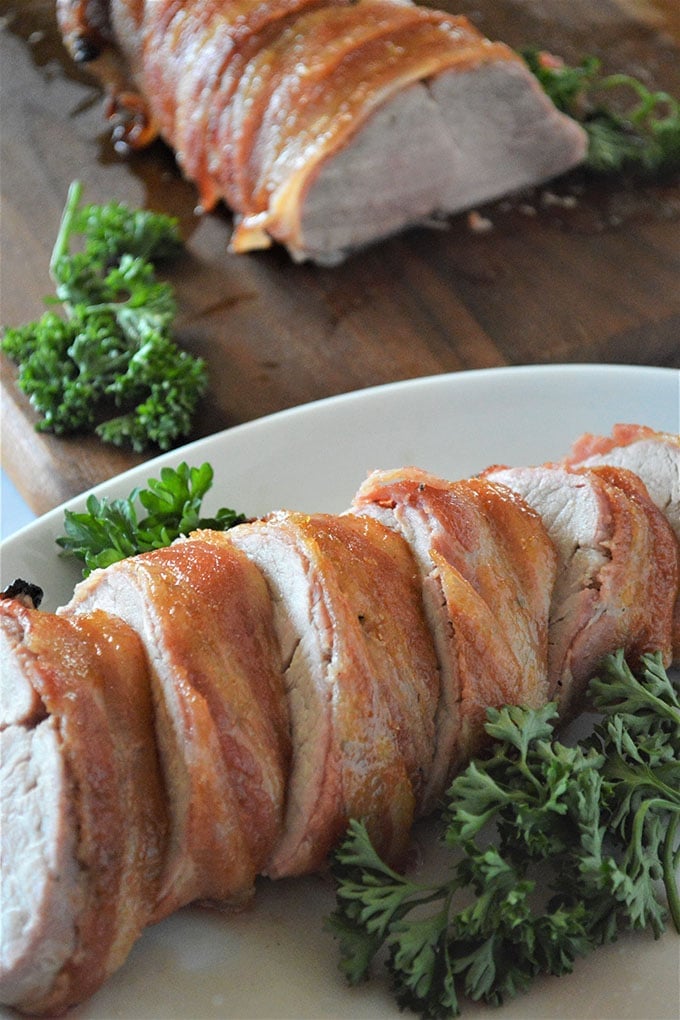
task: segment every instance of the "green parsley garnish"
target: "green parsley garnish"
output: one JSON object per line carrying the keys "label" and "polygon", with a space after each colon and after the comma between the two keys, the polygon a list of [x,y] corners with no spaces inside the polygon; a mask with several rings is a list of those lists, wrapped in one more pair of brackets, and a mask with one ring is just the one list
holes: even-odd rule
{"label": "green parsley garnish", "polygon": [[[176,219],[146,210],[131,210],[119,203],[81,205],[82,187],[79,182],[72,183],[49,265],[57,294],[45,303],[61,305],[61,314],[49,309],[37,322],[5,330],[0,347],[19,367],[17,383],[41,416],[35,429],[60,434],[92,430],[104,441],[140,452],[153,444],[165,450],[189,433],[199,400],[207,386],[206,363],[178,348],[171,335],[176,306],[172,286],[157,279],[152,261],[177,254],[181,245]],[[77,238],[80,242],[80,250],[70,250]]]}
{"label": "green parsley garnish", "polygon": [[525,61],[557,108],[579,121],[587,134],[589,144],[584,167],[597,174],[615,174],[630,173],[645,176],[663,175],[680,169],[680,103],[664,91],[652,91],[636,78],[625,74],[604,75],[601,71],[601,63],[595,56],[584,59],[580,65],[573,67],[539,50],[527,49],[522,54]]}
{"label": "green parsley garnish", "polygon": [[450,872],[441,883],[424,884],[393,871],[375,852],[363,823],[354,819],[334,861],[338,905],[327,924],[340,943],[342,971],[352,985],[366,977],[377,952],[383,948],[397,1002],[431,1018],[458,1016],[462,996],[496,1005],[526,990],[539,974],[560,975],[571,971],[577,958],[616,938],[620,930],[649,928],[656,938],[664,931],[666,916],[663,888],[675,928],[680,932],[677,866],[680,860],[680,693],[664,670],[659,655],[645,656],[639,677],[634,676],[620,653],[606,659],[603,678],[592,681],[591,694],[603,717],[587,740],[570,747],[554,739],[555,704],[534,711],[515,707],[489,710],[486,728],[495,742],[487,759],[475,761],[451,783],[444,815],[444,842],[453,854]]}
{"label": "green parsley garnish", "polygon": [[[184,462],[176,469],[166,467],[161,470],[160,479],[148,478],[148,489],[137,488],[126,498],[109,500],[92,495],[87,499],[85,512],[65,511],[65,535],[55,539],[63,553],[84,561],[84,577],[97,567],[104,567],[132,555],[167,546],[180,536],[202,528],[223,531],[247,520],[244,516],[231,509],[221,507],[213,517],[202,517],[200,513],[203,499],[213,482],[213,470],[209,462],[197,467],[190,467]],[[140,517],[140,512],[146,510],[146,516]]]}

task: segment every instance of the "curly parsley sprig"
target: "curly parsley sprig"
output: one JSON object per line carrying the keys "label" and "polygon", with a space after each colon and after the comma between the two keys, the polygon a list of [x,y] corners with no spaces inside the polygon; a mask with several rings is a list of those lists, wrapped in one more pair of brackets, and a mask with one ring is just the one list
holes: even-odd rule
{"label": "curly parsley sprig", "polygon": [[666,926],[666,907],[659,889],[664,887],[673,924],[680,934],[677,867],[680,862],[680,693],[664,670],[659,656],[645,656],[639,677],[633,674],[620,652],[606,660],[602,677],[591,682],[591,693],[603,717],[587,740],[570,747],[555,739],[556,705],[534,710],[512,707],[488,710],[487,730],[495,742],[487,759],[472,762],[451,784],[444,814],[444,842],[452,852],[450,872],[442,881],[426,885],[394,871],[380,860],[361,821],[351,821],[347,838],[336,854],[333,868],[337,883],[337,907],[327,922],[340,944],[341,970],[352,985],[366,977],[378,952],[383,949],[397,1002],[431,1018],[458,1016],[462,996],[496,1005],[526,990],[538,975],[570,973],[579,957],[616,938],[620,930],[649,928],[657,938]]}
{"label": "curly parsley sprig", "polygon": [[180,536],[202,528],[223,531],[245,521],[245,516],[229,508],[221,508],[212,516],[201,516],[202,502],[213,481],[213,470],[209,462],[193,468],[182,462],[176,469],[168,467],[161,469],[160,478],[147,479],[148,488],[135,488],[127,498],[109,500],[92,495],[87,499],[85,512],[65,510],[64,534],[55,540],[65,554],[84,562],[84,577],[96,568],[105,567],[129,556],[167,546]]}
{"label": "curly parsley sprig", "polygon": [[[77,181],[71,185],[49,265],[57,294],[45,303],[61,306],[63,315],[49,309],[38,321],[4,331],[0,347],[20,367],[17,382],[40,415],[35,429],[60,435],[80,431],[93,431],[104,441],[140,452],[153,445],[166,450],[190,432],[200,398],[207,386],[206,364],[178,347],[171,334],[177,306],[171,285],[157,279],[153,262],[175,255],[182,247],[176,219],[146,210],[132,210],[120,203],[81,204],[83,186]],[[79,251],[71,249],[80,241]]]}
{"label": "curly parsley sprig", "polygon": [[587,57],[578,66],[569,66],[559,58],[538,49],[527,49],[522,52],[523,58],[557,108],[581,123],[588,136],[588,149],[584,167],[597,174],[613,174],[630,173],[646,176],[661,175],[680,170],[680,103],[665,91],[650,90],[639,80],[627,74],[603,74],[600,61],[595,57]]}

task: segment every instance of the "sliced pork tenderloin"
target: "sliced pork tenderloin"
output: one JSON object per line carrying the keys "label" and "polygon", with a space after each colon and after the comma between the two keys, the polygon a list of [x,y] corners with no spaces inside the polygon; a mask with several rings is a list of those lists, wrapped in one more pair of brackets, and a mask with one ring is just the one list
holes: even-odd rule
{"label": "sliced pork tenderloin", "polygon": [[550,613],[549,642],[549,693],[557,699],[563,715],[573,714],[579,707],[585,687],[606,654],[622,647],[633,660],[643,652],[660,650],[667,664],[671,659],[672,617],[678,582],[677,542],[665,518],[651,501],[636,476],[622,469],[594,469],[570,470],[556,465],[489,470],[487,477],[516,491],[540,514],[558,553],[558,573]]}
{"label": "sliced pork tenderloin", "polygon": [[164,866],[167,841],[167,812],[153,735],[152,712],[146,658],[135,633],[118,620],[97,612],[73,621],[40,612],[11,599],[0,602],[0,628],[4,675],[11,677],[10,692],[30,687],[32,694],[21,699],[24,705],[33,702],[33,710],[18,715],[3,696],[2,729],[2,937],[0,1001],[28,1013],[57,1015],[93,994],[106,978],[121,965],[152,915]]}
{"label": "sliced pork tenderloin", "polygon": [[621,423],[614,426],[609,437],[586,432],[573,443],[570,452],[559,462],[564,466],[573,468],[594,466],[603,464],[626,468],[637,474],[645,484],[650,496],[660,509],[667,512],[676,531],[680,536],[680,434],[656,430],[648,426]]}
{"label": "sliced pork tenderloin", "polygon": [[[614,427],[610,436],[584,435],[577,440],[563,463],[571,467],[586,467],[604,465],[626,468],[634,472],[643,482],[651,499],[667,518],[680,545],[680,436],[633,424],[619,424]],[[673,660],[680,665],[680,593],[679,589],[674,612]]]}
{"label": "sliced pork tenderloin", "polygon": [[136,629],[150,662],[156,719],[156,735],[163,765],[172,819],[172,840],[168,866],[155,914],[156,919],[193,900],[208,900],[237,905],[252,896],[256,876],[261,872],[281,831],[290,750],[287,711],[269,594],[258,570],[233,545],[212,543],[197,536],[94,572],[77,586],[70,604],[58,611],[70,619],[97,608],[116,615]]}
{"label": "sliced pork tenderloin", "polygon": [[[586,136],[580,126],[556,110],[520,57],[502,43],[489,42],[467,19],[400,0],[280,0],[266,5],[252,0],[206,4],[196,0],[113,0],[96,16],[101,4],[75,5],[87,14],[75,18],[72,5],[64,0],[57,5],[64,40],[76,59],[88,59],[80,41],[98,39],[88,54],[100,53],[110,34],[116,42],[91,65],[115,94],[113,102],[120,112],[130,111],[129,146],[147,145],[157,132],[173,147],[185,176],[197,184],[205,210],[223,199],[236,214],[232,250],[245,251],[269,246],[273,240],[285,244],[294,258],[332,264],[353,250],[414,224],[428,222],[563,173],[585,158]],[[118,76],[112,68],[111,54],[117,52],[121,66]]]}
{"label": "sliced pork tenderloin", "polygon": [[374,471],[361,486],[352,504],[352,512],[373,517],[402,535],[412,550],[419,567],[424,601],[438,657],[443,690],[437,712],[436,759],[425,801],[432,808],[452,776],[484,743],[485,708],[511,703],[537,707],[547,700],[547,639],[549,603],[555,576],[555,555],[540,518],[525,503],[502,487],[480,480],[449,482],[413,467],[390,471]]}
{"label": "sliced pork tenderloin", "polygon": [[[629,653],[635,661],[642,653],[659,649],[665,653],[667,666],[674,656],[678,600],[680,589],[680,546],[667,517],[650,497],[647,486],[634,471],[603,464],[584,469],[593,472],[610,486],[622,490],[629,508],[631,502],[636,505],[639,528],[632,522],[631,528],[632,540],[639,542],[637,557],[642,563],[647,563],[647,608],[635,622]],[[625,515],[620,512],[620,520],[625,521]],[[633,600],[637,594],[634,590],[630,596]],[[641,524],[646,519],[646,528]],[[625,532],[621,531],[620,541]]]}
{"label": "sliced pork tenderloin", "polygon": [[381,852],[396,863],[404,853],[419,799],[428,782],[434,751],[434,720],[439,690],[437,666],[423,613],[415,565],[404,542],[377,522],[345,517],[278,512],[261,521],[237,526],[225,538],[243,550],[264,574],[273,596],[291,713],[293,759],[284,835],[266,870],[274,877],[310,871],[323,865],[330,850],[343,835],[350,817],[364,818]]}

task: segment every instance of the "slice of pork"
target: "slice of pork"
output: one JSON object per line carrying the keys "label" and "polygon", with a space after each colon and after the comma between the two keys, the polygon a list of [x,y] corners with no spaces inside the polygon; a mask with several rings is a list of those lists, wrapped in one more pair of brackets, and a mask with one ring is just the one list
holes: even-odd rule
{"label": "slice of pork", "polygon": [[551,696],[556,696],[563,714],[571,714],[577,709],[588,681],[597,670],[604,655],[621,648],[635,660],[642,652],[660,650],[667,664],[671,659],[672,618],[678,580],[677,543],[667,522],[635,475],[622,469],[585,469],[572,471],[555,465],[491,470],[486,476],[520,494],[541,516],[558,554],[558,573],[550,614],[549,647],[549,672]]}
{"label": "slice of pork", "polygon": [[[614,427],[610,436],[583,435],[574,444],[570,453],[563,462],[566,466],[583,467],[606,465],[625,468],[634,472],[643,482],[652,501],[664,513],[680,545],[680,435],[655,431],[648,427],[629,424],[619,424]],[[674,614],[673,660],[680,665],[680,593],[679,589]]]}
{"label": "slice of pork", "polygon": [[446,71],[425,82],[410,85],[379,107],[339,152],[326,159],[307,183],[297,206],[281,207],[283,230],[272,218],[271,235],[280,234],[294,258],[332,264],[342,260],[349,252],[412,226],[431,223],[560,175],[584,159],[584,141],[580,127],[557,112],[527,70],[517,63],[501,59],[493,63]]}
{"label": "slice of pork", "polygon": [[680,435],[657,431],[645,426],[625,424],[615,425],[610,436],[583,435],[573,445],[569,455],[561,462],[566,466],[574,468],[606,465],[625,468],[635,473],[644,483],[650,497],[658,508],[664,513],[680,542]]}
{"label": "slice of pork", "polygon": [[164,865],[167,828],[165,801],[154,743],[146,659],[136,635],[120,621],[97,613],[73,622],[23,606],[12,599],[0,602],[3,674],[11,676],[10,692],[29,686],[34,709],[19,716],[3,699],[2,732],[2,957],[0,1001],[28,1012],[56,1015],[89,996],[121,965],[152,914]]}
{"label": "slice of pork", "polygon": [[253,895],[255,879],[268,858],[281,830],[289,754],[288,719],[268,591],[258,571],[236,547],[201,539],[200,534],[165,548],[125,560],[93,573],[77,587],[71,602],[58,612],[76,620],[78,614],[98,608],[120,617],[136,630],[146,650],[151,669],[156,719],[156,735],[162,759],[172,820],[172,843],[169,863],[156,912],[158,918],[186,903],[198,899],[237,904]]}
{"label": "slice of pork", "polygon": [[304,872],[321,866],[351,817],[363,818],[381,851],[396,862],[405,850],[418,796],[428,781],[434,750],[434,720],[440,680],[422,608],[415,566],[405,543],[378,523],[354,518],[279,512],[262,521],[241,525],[228,532],[227,538],[245,552],[265,575],[272,595],[284,663],[292,723],[293,761],[284,834],[267,869],[273,877]]}
{"label": "slice of pork", "polygon": [[46,718],[30,726],[11,725],[0,732],[0,761],[2,842],[1,846],[2,902],[0,950],[0,1003],[21,1008],[28,1008],[51,995],[57,977],[75,951],[77,942],[76,922],[85,893],[81,884],[77,858],[77,819],[74,812],[75,792],[63,753],[56,719]]}
{"label": "slice of pork", "polygon": [[374,517],[401,534],[410,545],[419,567],[423,596],[441,670],[442,693],[437,715],[436,759],[425,801],[432,807],[452,775],[483,744],[486,707],[514,703],[536,707],[547,701],[547,642],[548,612],[555,575],[555,555],[540,518],[521,501],[499,486],[480,480],[449,482],[414,467],[390,471],[374,471],[361,486],[352,504],[353,512]]}

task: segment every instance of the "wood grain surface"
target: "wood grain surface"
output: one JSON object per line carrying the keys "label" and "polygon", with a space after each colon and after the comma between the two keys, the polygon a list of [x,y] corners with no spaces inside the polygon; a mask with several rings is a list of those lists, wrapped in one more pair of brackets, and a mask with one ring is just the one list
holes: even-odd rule
{"label": "wood grain surface", "polygon": [[[333,270],[294,264],[281,249],[239,257],[228,253],[231,219],[226,208],[205,217],[195,214],[196,192],[179,174],[171,153],[160,143],[130,159],[117,154],[111,142],[98,85],[69,61],[58,40],[52,2],[0,0],[1,149],[1,326],[17,325],[40,317],[44,297],[52,292],[47,265],[69,183],[80,178],[88,201],[119,200],[179,216],[187,253],[169,274],[179,299],[178,342],[208,362],[211,384],[192,439],[294,405],[359,388],[429,374],[516,364],[579,362],[622,363],[680,367],[680,181],[652,185],[585,183],[577,173],[532,192],[480,209],[490,229],[474,231],[466,214],[452,219],[445,229],[416,229],[364,251]],[[601,57],[606,68],[636,74],[652,85],[680,96],[680,6],[677,1],[591,0],[478,0],[468,5],[443,2],[437,6],[466,13],[485,34],[517,46],[540,45],[575,61],[590,53]],[[16,387],[14,366],[2,359],[2,464],[30,506],[39,514],[142,459],[83,437],[64,439],[34,432],[35,413]]]}

